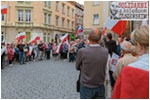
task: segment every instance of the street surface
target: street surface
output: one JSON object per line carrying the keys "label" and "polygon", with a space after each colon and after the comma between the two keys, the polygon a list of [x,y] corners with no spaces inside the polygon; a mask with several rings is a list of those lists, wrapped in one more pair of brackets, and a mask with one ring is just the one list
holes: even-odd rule
{"label": "street surface", "polygon": [[6,66],[1,72],[1,98],[4,99],[78,99],[80,98],[79,93],[76,92],[76,80],[77,82],[79,72],[75,69],[75,63],[70,63],[67,61],[59,60],[55,61],[51,58],[50,60],[39,61],[33,62],[29,62],[24,65],[15,64],[12,66]]}

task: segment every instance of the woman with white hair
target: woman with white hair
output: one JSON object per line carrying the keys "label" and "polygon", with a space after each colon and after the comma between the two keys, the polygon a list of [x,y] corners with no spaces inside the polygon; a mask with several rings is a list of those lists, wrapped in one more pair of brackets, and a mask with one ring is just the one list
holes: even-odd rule
{"label": "woman with white hair", "polygon": [[131,40],[135,47],[135,49],[134,49],[139,56],[139,57],[136,62],[132,63],[127,66],[124,67],[121,72],[117,79],[116,83],[115,84],[112,96],[112,99],[149,99],[149,27],[147,26],[142,26],[138,29],[134,30],[131,34]]}
{"label": "woman with white hair", "polygon": [[138,59],[131,54],[131,53],[133,49],[133,48],[132,44],[128,41],[123,41],[121,44],[121,54],[124,56],[118,60],[116,66],[115,67],[115,71],[113,72],[113,76],[114,80],[117,80],[117,78],[119,75],[123,67],[127,65],[136,61]]}

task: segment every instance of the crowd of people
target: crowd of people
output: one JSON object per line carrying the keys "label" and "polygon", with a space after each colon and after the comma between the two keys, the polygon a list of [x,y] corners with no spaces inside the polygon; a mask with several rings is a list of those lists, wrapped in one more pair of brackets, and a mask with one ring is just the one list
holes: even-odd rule
{"label": "crowd of people", "polygon": [[[88,39],[77,39],[69,42],[69,44],[66,40],[61,46],[59,53],[55,52],[58,46],[59,45],[55,42],[51,43],[45,43],[41,41],[40,41],[39,45],[38,43],[31,44],[25,43],[20,42],[18,45],[12,44],[8,44],[2,43],[2,48],[6,46],[6,50],[5,51],[1,56],[2,68],[4,68],[3,63],[6,56],[8,57],[9,63],[11,67],[14,61],[15,61],[19,63],[20,64],[25,64],[25,63],[33,60],[34,61],[40,61],[44,59],[48,59],[49,60],[52,55],[54,60],[63,59],[65,62],[68,58],[70,63],[76,61],[76,69],[80,71],[79,79],[77,83],[77,87],[79,84],[80,97],[81,99],[108,98],[120,98],[116,96],[120,96],[115,94],[122,94],[120,93],[112,92],[118,89],[119,85],[115,85],[121,80],[121,78],[120,74],[122,74],[124,69],[129,68],[124,66],[129,66],[133,68],[137,68],[145,71],[149,71],[149,30],[147,25],[143,26],[141,26],[140,29],[137,29],[132,32],[130,38],[125,38],[122,40],[119,36],[118,40],[114,40],[111,33],[107,33],[106,35],[102,37],[101,35],[101,31],[100,30],[95,28],[90,31],[88,37]],[[119,60],[117,61],[115,66],[115,70],[112,69],[112,57],[113,53],[117,54],[119,56]],[[146,96],[147,91],[143,94],[137,89],[140,88],[136,86],[137,90],[132,90],[130,91],[135,91],[142,94],[136,96],[135,98],[140,98],[144,95],[145,98],[147,98],[147,94]],[[129,92],[127,97],[121,97],[124,98],[131,98],[133,97],[129,95],[135,94]],[[129,84],[132,83],[132,79],[129,83]],[[139,77],[140,75],[142,73],[139,73]],[[134,70],[133,73],[134,75]]]}
{"label": "crowd of people", "polygon": [[7,47],[6,48],[6,49],[1,56],[2,60],[1,58],[2,65],[1,68],[3,69],[7,62],[9,63],[9,66],[13,66],[13,62],[14,63],[18,62],[20,65],[25,64],[28,62],[33,61],[40,61],[45,59],[49,60],[52,56],[54,60],[60,59],[64,59],[62,60],[67,61],[67,57],[69,60],[69,62],[73,62],[75,61],[78,50],[86,46],[83,39],[76,39],[78,40],[73,40],[69,43],[66,41],[62,44],[60,48],[59,53],[55,52],[58,47],[58,44],[56,42],[50,43],[49,42],[47,43],[40,41],[39,43],[35,42],[36,43],[32,44],[25,42],[19,42],[19,44],[13,44],[9,43],[7,44],[2,42],[1,44],[1,48]]}
{"label": "crowd of people", "polygon": [[[142,26],[138,29],[135,29],[131,34],[130,38],[126,38],[125,37],[123,41],[119,41],[121,40],[119,37],[117,41],[113,40],[112,35],[111,33],[107,33],[106,36],[101,39],[101,32],[100,30],[95,28],[91,30],[88,36],[89,43],[89,46],[85,48],[78,51],[76,62],[76,69],[80,71],[80,73],[79,77],[80,83],[78,82],[80,94],[80,98],[83,99],[102,99],[106,98],[119,99],[144,99],[149,98],[149,44],[149,29],[148,25],[144,25],[146,26]],[[119,57],[118,61],[116,62],[115,69],[113,69],[112,64],[112,60],[113,62],[112,56],[115,52]]]}

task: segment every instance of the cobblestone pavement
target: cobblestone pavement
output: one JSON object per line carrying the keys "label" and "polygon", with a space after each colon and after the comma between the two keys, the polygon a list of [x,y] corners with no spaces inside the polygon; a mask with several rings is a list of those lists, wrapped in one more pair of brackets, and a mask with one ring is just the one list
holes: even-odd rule
{"label": "cobblestone pavement", "polygon": [[78,75],[79,73],[75,68],[75,63],[68,63],[68,61],[64,61],[62,60],[54,61],[52,58],[51,60],[47,60],[35,62],[30,62],[24,65],[14,64],[16,65],[10,66],[6,66],[1,72],[1,98],[4,99],[65,99],[79,99],[79,93],[76,92],[76,80],[78,79]]}

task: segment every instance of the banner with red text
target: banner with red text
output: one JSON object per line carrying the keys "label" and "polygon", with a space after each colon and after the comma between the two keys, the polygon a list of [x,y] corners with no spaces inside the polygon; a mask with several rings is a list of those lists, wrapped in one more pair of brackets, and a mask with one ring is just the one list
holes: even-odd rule
{"label": "banner with red text", "polygon": [[115,2],[111,2],[110,9],[111,15],[111,19],[116,20],[148,20],[148,10],[149,8],[148,1],[113,1]]}

